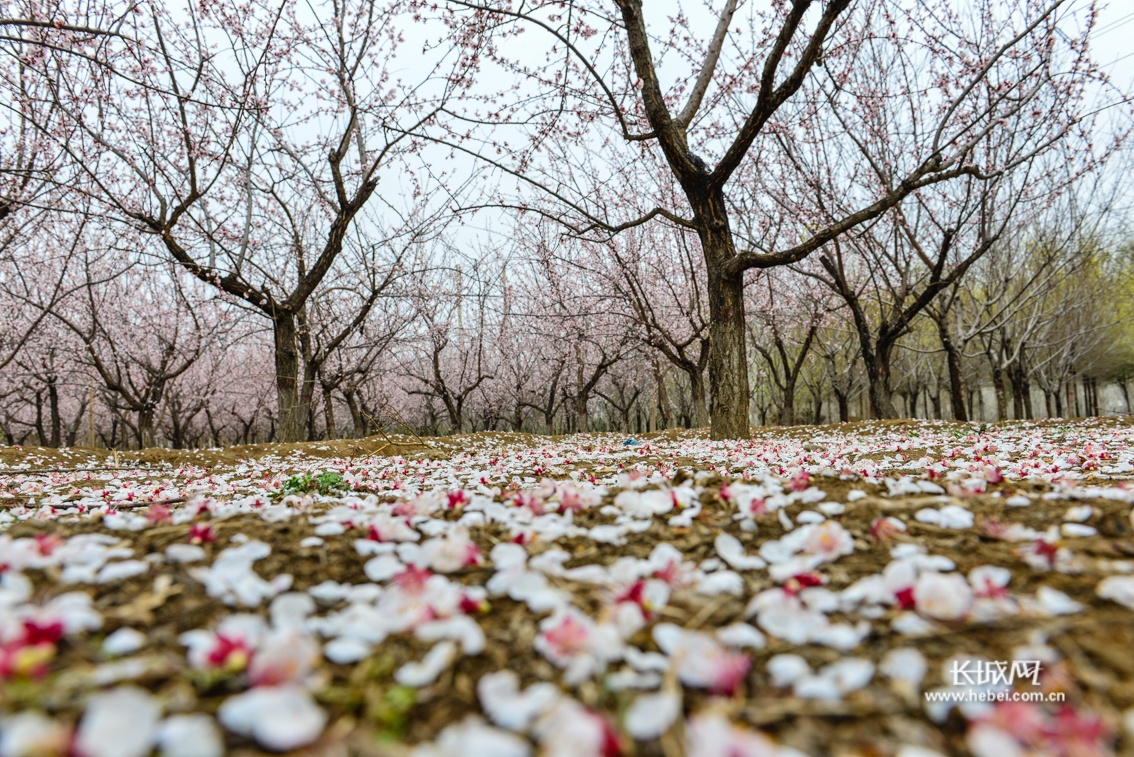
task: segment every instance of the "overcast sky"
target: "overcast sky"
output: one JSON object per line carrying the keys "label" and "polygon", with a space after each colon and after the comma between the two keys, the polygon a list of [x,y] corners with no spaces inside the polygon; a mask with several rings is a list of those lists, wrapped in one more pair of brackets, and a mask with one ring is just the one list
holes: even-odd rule
{"label": "overcast sky", "polygon": [[[1111,0],[1100,12],[1098,27],[1094,35],[1093,56],[1110,75],[1115,86],[1129,95],[1134,91],[1134,12],[1134,0]],[[1114,101],[1115,97],[1112,95],[1098,105],[1105,105]],[[1080,0],[1075,7],[1086,7],[1087,1]],[[1121,109],[1115,107],[1112,111],[1118,113]]]}

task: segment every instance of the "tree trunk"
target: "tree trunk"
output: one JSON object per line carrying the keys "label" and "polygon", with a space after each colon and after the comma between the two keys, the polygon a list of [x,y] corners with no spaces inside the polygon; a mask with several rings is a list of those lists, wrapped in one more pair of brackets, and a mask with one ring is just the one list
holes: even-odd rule
{"label": "tree trunk", "polygon": [[43,399],[41,390],[36,390],[34,395],[35,397],[35,409],[36,409],[34,426],[39,446],[46,446],[47,441],[43,421]]}
{"label": "tree trunk", "polygon": [[286,443],[298,442],[303,439],[308,412],[300,397],[298,376],[299,366],[299,354],[295,316],[291,312],[277,311],[273,319],[276,382],[279,420],[277,427],[277,441]]}
{"label": "tree trunk", "polygon": [[782,394],[781,403],[778,419],[778,425],[783,426],[789,426],[794,424],[795,420],[794,402],[796,392],[795,381],[789,376],[785,382]]}
{"label": "tree trunk", "polygon": [[169,404],[170,412],[170,422],[171,444],[174,449],[182,449],[185,445],[185,435],[179,410],[177,403],[171,401]]}
{"label": "tree trunk", "polygon": [[994,365],[992,369],[993,384],[997,410],[997,420],[1002,421],[1006,420],[1006,400],[1005,393],[1004,374],[1003,370]]}
{"label": "tree trunk", "polygon": [[659,368],[655,367],[655,378],[657,386],[657,394],[656,401],[660,427],[663,430],[668,429],[670,424],[670,408],[665,385],[666,376]]}
{"label": "tree trunk", "polygon": [[705,397],[704,375],[699,367],[687,372],[690,379],[693,410],[693,424],[697,427],[702,428],[710,425]]}
{"label": "tree trunk", "polygon": [[323,398],[326,432],[327,439],[336,439],[338,435],[336,426],[331,389],[323,387]]}
{"label": "tree trunk", "polygon": [[848,399],[847,395],[835,387],[833,391],[835,395],[838,409],[839,421],[842,423],[848,422],[849,418],[849,412]]}
{"label": "tree trunk", "polygon": [[736,254],[723,190],[690,184],[683,187],[692,206],[704,257],[706,262],[709,311],[709,346],[708,363],[710,398],[710,435],[713,440],[747,438],[749,434],[749,382],[747,366],[743,271],[732,271],[729,267]]}
{"label": "tree trunk", "polygon": [[368,431],[366,422],[363,416],[356,397],[354,391],[342,392],[352,419],[353,432],[356,437],[365,437]]}
{"label": "tree trunk", "polygon": [[1012,380],[1013,414],[1016,419],[1023,419],[1025,416],[1025,412],[1023,394],[1023,388],[1018,375],[1013,375]]}
{"label": "tree trunk", "polygon": [[868,381],[868,396],[872,415],[874,419],[894,419],[899,416],[893,403],[892,391],[890,387],[890,345],[879,345],[876,350],[871,350],[864,344],[863,355]]}
{"label": "tree trunk", "polygon": [[577,395],[574,402],[576,423],[575,431],[584,433],[589,431],[589,420],[587,407],[589,398],[585,395]]}
{"label": "tree trunk", "polygon": [[951,409],[955,420],[965,422],[969,420],[964,401],[965,395],[960,353],[950,336],[944,323],[938,322],[938,330],[941,343],[946,353],[950,387]]}
{"label": "tree trunk", "polygon": [[48,391],[48,401],[50,417],[50,433],[49,446],[55,448],[60,447],[62,439],[62,420],[60,410],[57,378],[54,376],[50,376],[47,383]]}
{"label": "tree trunk", "polygon": [[155,405],[154,400],[145,400],[142,407],[138,412],[137,432],[136,433],[139,449],[143,449],[152,446]]}
{"label": "tree trunk", "polygon": [[[709,268],[710,352],[709,356],[710,406],[710,435],[712,439],[731,439],[746,438],[749,433],[749,390],[745,338],[745,320],[742,273],[727,276],[710,262]],[[730,237],[724,243],[731,247]]]}

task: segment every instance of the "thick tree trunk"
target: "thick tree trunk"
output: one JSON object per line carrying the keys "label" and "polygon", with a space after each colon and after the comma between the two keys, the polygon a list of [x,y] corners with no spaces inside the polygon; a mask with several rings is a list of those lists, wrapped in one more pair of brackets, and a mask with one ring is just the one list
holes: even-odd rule
{"label": "thick tree trunk", "polygon": [[736,254],[723,191],[686,188],[686,193],[693,206],[708,275],[707,288],[709,304],[709,348],[708,365],[710,396],[710,435],[713,440],[747,438],[749,434],[749,382],[747,366],[743,271],[731,271],[729,266]]}
{"label": "thick tree trunk", "polygon": [[784,386],[781,399],[781,405],[778,417],[778,425],[785,426],[793,425],[795,421],[795,416],[794,403],[796,391],[795,381],[789,377]]}
{"label": "thick tree trunk", "polygon": [[137,437],[139,449],[144,449],[153,446],[153,437],[154,417],[156,408],[157,400],[145,400],[142,409],[138,412],[137,433]]}
{"label": "thick tree trunk", "polygon": [[308,412],[301,399],[298,374],[300,358],[295,316],[287,311],[277,311],[273,320],[276,383],[279,418],[277,428],[277,441],[288,443],[301,441],[304,435]]}
{"label": "thick tree trunk", "polygon": [[1033,413],[1031,398],[1031,388],[1027,375],[1021,365],[1017,363],[1010,373],[1013,391],[1013,403],[1014,413],[1017,419],[1032,419]]}
{"label": "thick tree trunk", "polygon": [[576,424],[575,432],[585,432],[589,431],[588,402],[589,398],[585,395],[579,395],[575,397],[574,403]]}
{"label": "thick tree trunk", "polygon": [[1023,419],[1026,413],[1024,405],[1023,387],[1019,381],[1017,376],[1013,376],[1012,380],[1013,415],[1017,419]]}
{"label": "thick tree trunk", "polygon": [[72,420],[66,428],[66,446],[71,447],[76,446],[79,431],[84,415],[86,415],[89,401],[85,400],[80,403]]}
{"label": "thick tree trunk", "polygon": [[[709,272],[710,348],[709,360],[710,402],[710,434],[712,439],[729,439],[746,438],[749,433],[749,390],[745,338],[745,319],[742,274],[727,276],[710,264]],[[731,246],[731,238],[726,242]]]}
{"label": "thick tree trunk", "polygon": [[868,396],[872,415],[874,419],[894,419],[899,416],[894,405],[892,391],[890,387],[890,359],[891,345],[881,344],[871,350],[868,344],[863,344],[863,355],[868,381]]}
{"label": "thick tree trunk", "polygon": [[185,434],[182,425],[182,420],[176,408],[171,408],[170,419],[171,446],[175,449],[182,449],[185,445]]}
{"label": "thick tree trunk", "polygon": [[838,409],[839,421],[842,423],[848,422],[849,418],[849,407],[848,398],[846,394],[835,388],[833,391],[835,395]]}
{"label": "thick tree trunk", "polygon": [[343,393],[350,414],[355,437],[363,437],[367,435],[367,425],[356,397],[353,391]]}

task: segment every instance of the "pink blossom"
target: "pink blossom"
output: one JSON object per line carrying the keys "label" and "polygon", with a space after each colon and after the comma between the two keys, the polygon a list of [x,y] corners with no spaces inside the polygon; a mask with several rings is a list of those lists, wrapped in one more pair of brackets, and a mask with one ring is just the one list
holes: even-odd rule
{"label": "pink blossom", "polygon": [[984,471],[984,477],[987,482],[991,484],[998,484],[1003,483],[1005,479],[1000,468],[995,466],[985,466]]}
{"label": "pink blossom", "polygon": [[834,560],[841,556],[848,555],[854,551],[854,540],[852,534],[837,522],[828,520],[815,526],[803,543],[802,548],[805,553],[819,557],[826,561]]}
{"label": "pink blossom", "polygon": [[770,757],[777,754],[779,750],[775,742],[761,732],[734,725],[721,713],[709,711],[695,714],[691,716],[685,729],[686,753],[689,757]]}
{"label": "pink blossom", "polygon": [[675,666],[679,680],[686,685],[705,689],[714,694],[733,694],[740,688],[751,667],[751,659],[745,654],[729,650],[708,634],[697,631],[687,631],[673,624],[663,623],[654,627],[653,635],[662,651],[669,655]]}
{"label": "pink blossom", "polygon": [[1008,593],[1006,588],[1011,578],[1011,573],[1008,569],[998,566],[981,565],[972,569],[969,574],[969,581],[977,597],[984,598],[998,599],[1007,597]]}
{"label": "pink blossom", "polygon": [[470,539],[466,530],[461,527],[450,532],[446,536],[430,539],[421,544],[421,557],[424,565],[439,573],[449,573],[469,567],[481,564],[483,560],[480,548]]}
{"label": "pink blossom", "polygon": [[248,682],[254,686],[270,686],[293,683],[302,683],[306,681],[319,661],[321,654],[320,646],[310,637],[305,634],[293,632],[275,632],[266,638],[252,656],[247,669]]}
{"label": "pink blossom", "polygon": [[549,710],[538,719],[533,730],[537,739],[544,748],[543,753],[557,757],[617,757],[623,754],[621,740],[608,719],[604,716],[589,709],[569,698],[562,698]]}
{"label": "pink blossom", "polygon": [[907,528],[901,520],[888,516],[875,519],[871,527],[871,534],[877,541],[882,542],[889,541],[901,533],[906,532]]}
{"label": "pink blossom", "polygon": [[972,604],[973,591],[963,577],[954,573],[941,573],[929,571],[920,574],[913,588],[913,597],[916,609],[920,614],[940,620],[958,620],[967,614]]}
{"label": "pink blossom", "polygon": [[789,490],[793,492],[802,492],[811,486],[811,475],[807,470],[801,468],[792,475],[789,480],[788,485]]}
{"label": "pink blossom", "polygon": [[216,536],[214,530],[210,524],[199,524],[195,523],[190,528],[187,538],[187,542],[191,544],[198,545],[215,542]]}

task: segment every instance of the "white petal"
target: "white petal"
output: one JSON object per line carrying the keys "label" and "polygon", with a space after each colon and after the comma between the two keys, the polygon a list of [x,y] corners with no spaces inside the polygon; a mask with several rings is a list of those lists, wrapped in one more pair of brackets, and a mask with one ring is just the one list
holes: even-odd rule
{"label": "white petal", "polygon": [[803,657],[795,654],[778,654],[768,660],[766,668],[772,679],[772,685],[776,687],[782,687],[790,685],[802,677],[810,674],[810,666]]}
{"label": "white petal", "polygon": [[401,685],[417,688],[433,683],[440,675],[446,669],[452,664],[457,654],[457,645],[451,641],[444,641],[435,645],[426,655],[421,662],[409,662],[405,664],[395,672],[395,680]]}
{"label": "white petal", "polygon": [[279,630],[296,631],[302,630],[306,618],[315,611],[315,603],[312,597],[305,593],[299,592],[291,592],[276,596],[270,604],[269,615],[273,626]]}
{"label": "white petal", "polygon": [[364,570],[367,576],[371,581],[380,582],[387,581],[402,572],[405,568],[404,564],[395,556],[391,554],[384,554],[373,558],[365,563]]}
{"label": "white petal", "polygon": [[39,757],[43,755],[66,754],[69,750],[70,730],[56,719],[50,718],[40,712],[26,711],[6,716],[4,723],[0,728],[0,755],[7,757]]}
{"label": "white petal", "polygon": [[499,571],[509,568],[523,565],[526,561],[528,557],[527,551],[521,545],[505,542],[494,546],[489,554],[490,559]]}
{"label": "white petal", "polygon": [[323,651],[328,660],[336,664],[350,664],[360,661],[370,654],[372,647],[370,643],[361,639],[347,636],[343,636],[335,639],[324,645]]}
{"label": "white petal", "polygon": [[653,633],[654,639],[663,652],[671,656],[680,646],[685,637],[685,631],[680,627],[671,623],[660,623],[654,626]]}
{"label": "white petal", "polygon": [[160,715],[160,708],[156,700],[147,692],[139,688],[127,686],[94,695],[88,704],[79,726],[75,741],[75,751],[90,757],[142,757],[149,754],[157,738]]}
{"label": "white petal", "polygon": [[505,670],[483,675],[477,685],[478,698],[484,711],[495,724],[514,731],[526,732],[535,718],[550,710],[562,696],[557,687],[548,683],[536,683],[523,692],[519,692],[519,679],[514,672]]}
{"label": "white petal", "polygon": [[920,684],[927,671],[927,663],[925,657],[916,649],[907,647],[892,649],[884,656],[880,665],[880,671],[890,679],[905,681],[916,687]]}
{"label": "white petal", "polygon": [[1094,593],[1103,598],[1127,607],[1134,611],[1134,576],[1109,576],[1100,580],[1098,586],[1094,588]]}
{"label": "white petal", "polygon": [[109,656],[121,656],[130,654],[145,646],[147,638],[143,633],[131,628],[123,627],[106,637],[101,648],[103,653]]}
{"label": "white petal", "polygon": [[326,723],[327,716],[313,701],[309,692],[295,685],[276,687],[259,687],[229,698],[222,703],[217,714],[222,724],[232,732],[252,738],[263,747],[276,751],[287,751],[311,744],[320,736]]}
{"label": "white petal", "polygon": [[716,636],[721,642],[732,647],[760,649],[767,645],[764,635],[751,625],[742,621],[717,629]]}
{"label": "white petal", "polygon": [[166,559],[171,562],[180,563],[184,563],[197,562],[203,560],[207,557],[207,553],[205,549],[198,545],[183,543],[175,543],[166,548],[165,553]]}
{"label": "white petal", "polygon": [[659,737],[669,729],[682,712],[682,698],[677,692],[664,691],[657,693],[640,695],[627,710],[624,721],[625,730],[635,740],[651,740]]}
{"label": "white petal", "polygon": [[1076,601],[1066,594],[1049,586],[1041,586],[1037,591],[1036,597],[1042,610],[1049,615],[1063,615],[1081,612],[1085,608],[1082,604]]}
{"label": "white petal", "polygon": [[758,557],[746,553],[742,544],[736,537],[726,533],[721,533],[716,537],[714,545],[718,555],[731,567],[738,570],[751,570],[766,567],[766,563]]}
{"label": "white petal", "polygon": [[224,754],[224,745],[221,732],[211,717],[204,714],[171,715],[162,725],[159,737],[160,757],[218,757]]}
{"label": "white petal", "polygon": [[484,649],[486,640],[483,631],[474,619],[466,615],[456,615],[449,618],[423,624],[418,627],[415,633],[417,639],[428,642],[432,642],[448,639],[459,641],[464,655],[479,655]]}

